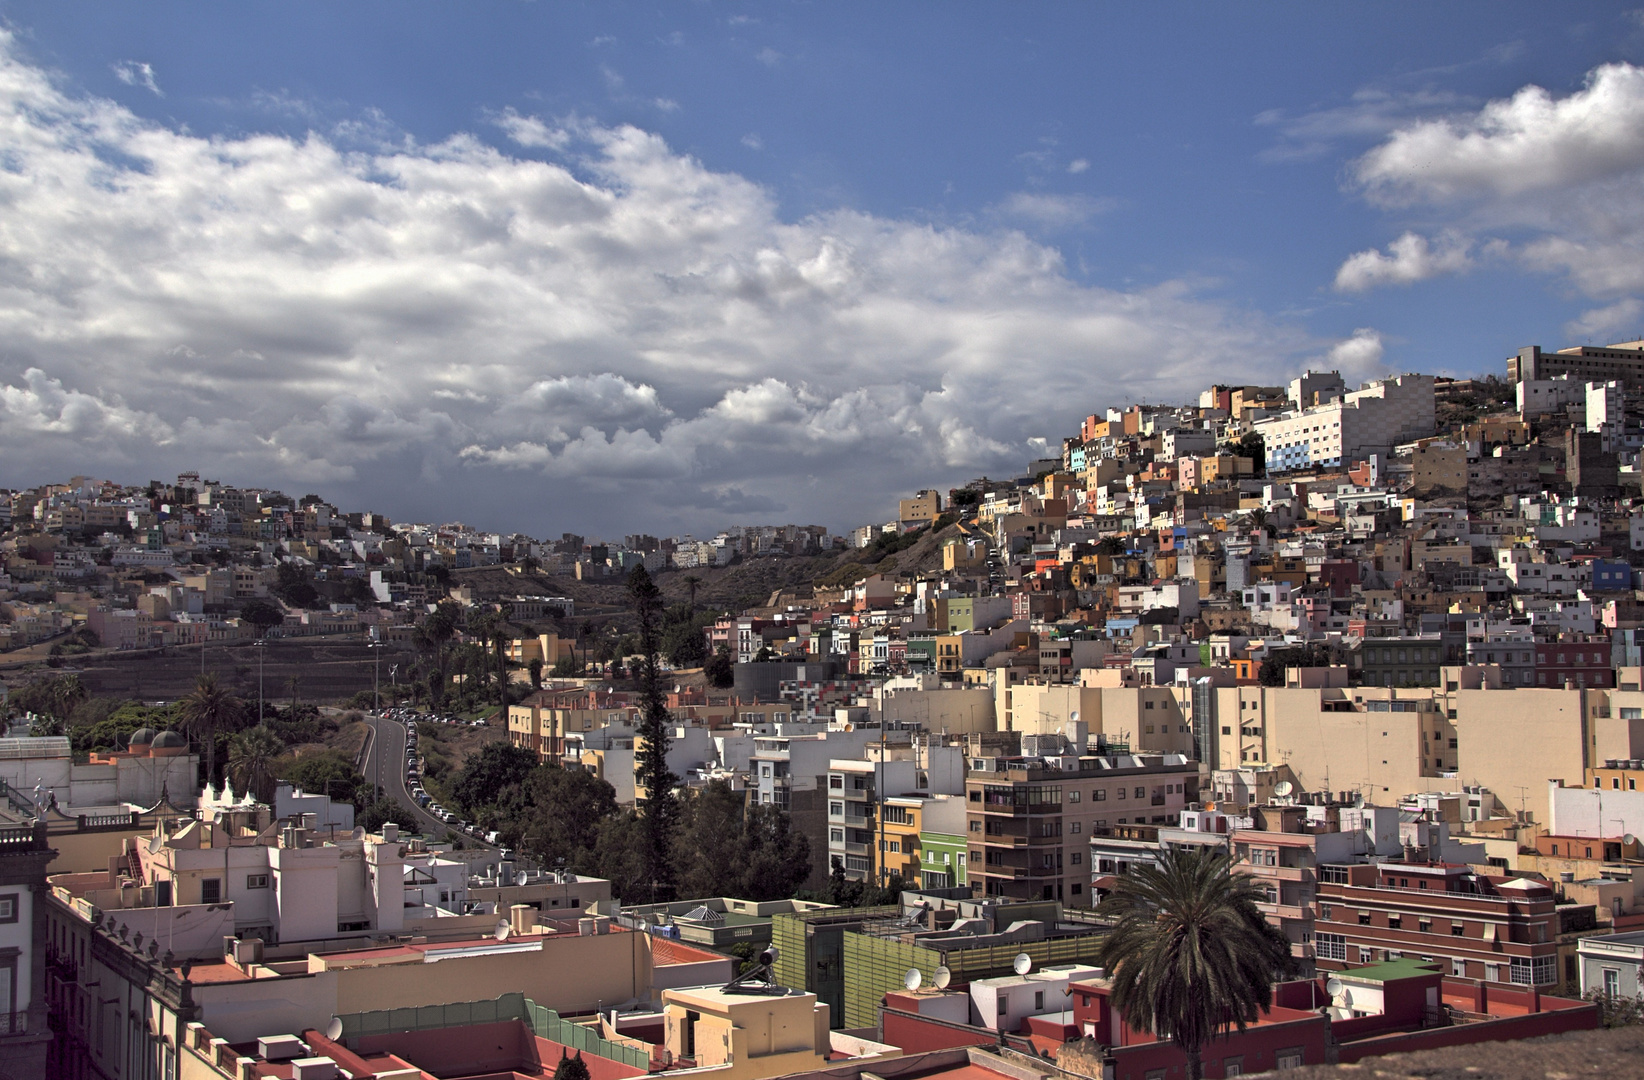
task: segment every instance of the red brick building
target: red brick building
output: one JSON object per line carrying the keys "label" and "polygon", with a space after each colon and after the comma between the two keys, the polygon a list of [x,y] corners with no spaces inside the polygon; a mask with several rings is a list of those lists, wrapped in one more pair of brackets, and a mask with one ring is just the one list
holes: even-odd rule
{"label": "red brick building", "polygon": [[1449,975],[1487,982],[1546,987],[1558,984],[1557,949],[1559,926],[1553,890],[1543,881],[1478,875],[1464,865],[1392,862],[1370,865],[1320,867],[1314,941],[1318,968],[1323,972],[1410,958],[1436,964]]}

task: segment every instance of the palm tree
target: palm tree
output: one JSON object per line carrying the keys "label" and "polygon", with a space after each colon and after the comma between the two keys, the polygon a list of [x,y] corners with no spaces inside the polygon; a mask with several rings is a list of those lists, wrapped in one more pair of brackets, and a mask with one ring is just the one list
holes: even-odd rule
{"label": "palm tree", "polygon": [[207,757],[206,783],[209,788],[215,781],[215,754],[217,733],[237,726],[243,714],[242,703],[219,685],[213,672],[197,677],[195,689],[178,702],[178,714],[181,724],[191,737],[205,746]]}
{"label": "palm tree", "polygon": [[685,576],[682,580],[689,590],[689,601],[691,609],[694,615],[695,605],[695,598],[698,586],[702,583],[703,579],[699,576],[693,574]]}
{"label": "palm tree", "polygon": [[238,790],[266,803],[272,801],[274,782],[273,762],[286,750],[283,742],[266,726],[258,725],[236,735],[230,740],[227,766],[229,775]]}
{"label": "palm tree", "polygon": [[1202,1078],[1201,1049],[1219,1032],[1234,1024],[1241,1031],[1271,1004],[1273,982],[1292,967],[1288,941],[1265,920],[1256,903],[1266,898],[1247,875],[1233,873],[1229,855],[1196,845],[1164,850],[1157,866],[1140,867],[1122,878],[1097,910],[1117,921],[1103,945],[1100,960],[1112,979],[1112,1004],[1130,1026],[1170,1040],[1188,1056],[1188,1080]]}

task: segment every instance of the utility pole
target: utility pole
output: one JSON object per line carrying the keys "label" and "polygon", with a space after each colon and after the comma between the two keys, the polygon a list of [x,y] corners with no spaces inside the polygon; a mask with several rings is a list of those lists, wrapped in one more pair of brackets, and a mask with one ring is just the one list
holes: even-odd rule
{"label": "utility pole", "polygon": [[877,802],[878,834],[878,850],[876,854],[879,886],[882,891],[886,884],[885,866],[886,856],[885,821],[885,795],[886,721],[883,706],[881,706],[880,726],[881,730],[880,755],[875,772],[875,798]]}
{"label": "utility pole", "polygon": [[264,717],[264,661],[267,643],[266,639],[261,639],[256,642],[259,659],[259,696],[258,701],[259,705],[258,718],[259,725],[263,725]]}

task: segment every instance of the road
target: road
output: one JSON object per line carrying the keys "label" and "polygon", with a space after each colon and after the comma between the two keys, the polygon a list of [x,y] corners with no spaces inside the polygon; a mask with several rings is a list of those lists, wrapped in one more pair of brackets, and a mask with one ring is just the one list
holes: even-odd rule
{"label": "road", "polygon": [[[365,719],[371,730],[361,767],[368,782],[379,783],[386,797],[398,802],[410,812],[419,823],[420,830],[430,837],[439,838],[452,828],[420,807],[410,792],[405,776],[407,734],[405,725],[396,720],[368,714]],[[495,849],[496,846],[467,834],[462,834],[465,846]],[[381,775],[377,773],[380,752]]]}

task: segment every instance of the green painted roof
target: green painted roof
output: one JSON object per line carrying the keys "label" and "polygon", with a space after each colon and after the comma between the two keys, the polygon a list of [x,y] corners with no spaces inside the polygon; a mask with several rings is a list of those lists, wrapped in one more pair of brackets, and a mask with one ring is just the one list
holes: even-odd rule
{"label": "green painted roof", "polygon": [[1340,977],[1369,982],[1387,982],[1414,977],[1429,976],[1442,971],[1440,965],[1419,960],[1406,958],[1330,973]]}

